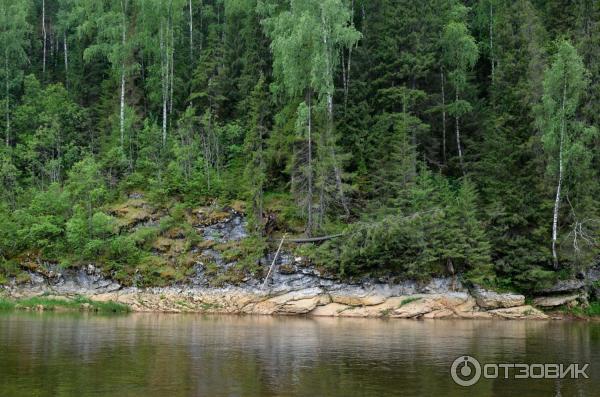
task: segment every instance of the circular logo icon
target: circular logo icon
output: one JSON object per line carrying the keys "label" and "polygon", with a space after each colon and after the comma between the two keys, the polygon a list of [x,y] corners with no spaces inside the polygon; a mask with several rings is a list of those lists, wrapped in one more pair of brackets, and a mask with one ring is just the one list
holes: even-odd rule
{"label": "circular logo icon", "polygon": [[480,379],[482,371],[480,363],[474,358],[470,356],[459,356],[453,363],[451,367],[451,375],[454,382],[459,385],[466,387],[474,385]]}

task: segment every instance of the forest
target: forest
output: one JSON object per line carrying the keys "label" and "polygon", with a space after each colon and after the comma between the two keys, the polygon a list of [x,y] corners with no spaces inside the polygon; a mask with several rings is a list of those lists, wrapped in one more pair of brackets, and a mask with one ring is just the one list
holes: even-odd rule
{"label": "forest", "polygon": [[[575,277],[600,261],[600,1],[591,0],[0,0],[0,242],[0,283],[18,275],[28,261],[56,263],[66,267],[95,263],[124,283],[142,272],[174,279],[185,277],[185,262],[162,263],[152,254],[152,242],[198,206],[243,204],[252,235],[240,249],[244,273],[261,272],[255,261],[285,234],[301,238],[337,236],[319,243],[296,246],[297,252],[337,277],[386,277],[392,279],[425,279],[439,275],[456,275],[491,287],[533,291],[559,279]],[[159,224],[130,230],[120,227],[109,209],[137,194],[169,214]],[[196,243],[192,230],[184,229],[190,248]]]}

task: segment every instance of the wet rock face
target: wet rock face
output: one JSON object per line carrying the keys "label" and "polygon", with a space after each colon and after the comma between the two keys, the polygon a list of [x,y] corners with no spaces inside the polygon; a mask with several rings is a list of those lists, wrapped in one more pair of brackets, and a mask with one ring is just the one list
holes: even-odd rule
{"label": "wet rock face", "polygon": [[43,272],[35,271],[29,271],[29,281],[21,286],[17,286],[13,279],[10,287],[17,288],[34,292],[50,292],[68,295],[73,294],[92,295],[117,291],[121,289],[121,285],[113,280],[104,276],[100,269],[91,264],[81,268],[73,269],[62,269],[53,264],[45,264],[43,267]]}
{"label": "wet rock face", "polygon": [[228,218],[223,221],[201,228],[201,232],[205,240],[214,241],[220,243],[224,243],[232,241],[239,241],[247,237],[248,237],[247,228],[247,223],[240,214],[233,213],[230,218]]}

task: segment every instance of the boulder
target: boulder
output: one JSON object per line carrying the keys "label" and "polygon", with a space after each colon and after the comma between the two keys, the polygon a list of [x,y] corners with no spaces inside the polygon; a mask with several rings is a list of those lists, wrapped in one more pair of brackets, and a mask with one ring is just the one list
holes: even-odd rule
{"label": "boulder", "polygon": [[507,319],[526,319],[530,320],[537,319],[548,319],[549,317],[545,314],[539,310],[529,305],[525,305],[523,306],[514,307],[508,308],[504,308],[491,310],[486,313],[488,313],[495,317]]}
{"label": "boulder", "polygon": [[541,294],[547,294],[564,293],[582,290],[585,286],[585,282],[582,280],[572,279],[574,280],[561,280],[557,281],[554,285],[548,288],[537,291]]}
{"label": "boulder", "polygon": [[571,294],[567,295],[548,296],[535,298],[533,303],[537,306],[544,307],[555,307],[573,303],[583,297],[579,294]]}
{"label": "boulder", "polygon": [[435,316],[442,317],[447,314],[446,310],[450,310],[454,316],[460,316],[457,307],[469,308],[468,302],[470,298],[466,293],[447,293],[449,294],[431,295],[421,295],[408,297],[401,302],[400,306],[393,310],[390,314],[391,317],[404,318],[417,318],[424,317],[427,313],[438,312],[437,314],[431,314],[435,319]]}
{"label": "boulder", "polygon": [[317,296],[312,298],[296,300],[287,302],[278,308],[276,312],[278,314],[305,314],[310,312],[314,310],[320,302],[320,297]]}
{"label": "boulder", "polygon": [[507,308],[521,306],[525,304],[525,298],[523,295],[511,293],[499,293],[494,291],[486,290],[482,288],[475,288],[472,292],[478,306],[484,309],[490,309]]}
{"label": "boulder", "polygon": [[335,291],[330,293],[331,298],[333,302],[342,304],[350,306],[367,306],[378,305],[382,303],[386,300],[386,297],[381,295],[372,295],[364,292],[360,293],[357,293],[353,291],[346,291],[342,290],[340,291]]}

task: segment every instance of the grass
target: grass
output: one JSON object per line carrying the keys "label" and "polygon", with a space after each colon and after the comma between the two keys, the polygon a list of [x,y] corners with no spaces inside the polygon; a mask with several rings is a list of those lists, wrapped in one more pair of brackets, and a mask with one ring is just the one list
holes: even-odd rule
{"label": "grass", "polygon": [[566,307],[562,308],[562,312],[576,316],[581,317],[600,317],[600,301],[594,301],[589,303],[589,305],[585,307],[575,306],[577,307]]}
{"label": "grass", "polygon": [[131,309],[126,305],[112,301],[104,302],[97,302],[85,297],[79,296],[72,299],[61,299],[42,296],[35,297],[13,300],[5,298],[0,298],[0,310],[4,311],[13,310],[44,310],[53,311],[57,310],[78,311],[89,311],[103,313],[127,313]]}
{"label": "grass", "polygon": [[591,317],[596,317],[600,316],[600,301],[594,301],[596,302],[591,302],[589,306],[588,307],[584,309],[585,314]]}
{"label": "grass", "polygon": [[11,301],[7,300],[3,298],[0,298],[0,311],[6,311],[13,310],[15,306],[15,303]]}
{"label": "grass", "polygon": [[410,303],[417,301],[421,299],[420,297],[410,297],[401,301],[401,302],[399,306],[400,307],[404,306]]}

